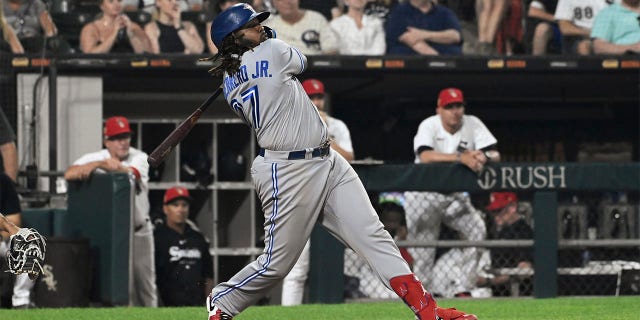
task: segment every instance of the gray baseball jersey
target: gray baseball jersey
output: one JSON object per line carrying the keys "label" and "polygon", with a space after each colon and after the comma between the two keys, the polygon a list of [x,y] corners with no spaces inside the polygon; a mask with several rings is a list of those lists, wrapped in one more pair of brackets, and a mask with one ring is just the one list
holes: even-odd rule
{"label": "gray baseball jersey", "polygon": [[223,87],[225,98],[234,111],[250,126],[254,129],[260,147],[270,150],[298,150],[310,147],[316,147],[326,141],[328,136],[327,130],[316,108],[308,97],[295,75],[302,73],[306,66],[306,57],[296,49],[277,39],[269,39],[254,49],[245,53],[242,57],[242,65],[238,73],[225,76]]}
{"label": "gray baseball jersey", "polygon": [[[382,282],[389,287],[389,280],[395,276],[412,274],[393,240],[384,228],[372,206],[365,190],[356,173],[346,160],[328,147],[321,154],[313,151],[327,140],[327,130],[316,108],[309,99],[295,75],[304,71],[307,58],[296,49],[277,39],[269,39],[242,55],[242,65],[238,74],[224,76],[224,91],[226,99],[237,114],[254,129],[260,146],[266,150],[254,159],[251,170],[252,179],[264,213],[265,248],[262,255],[241,270],[228,281],[215,286],[208,301],[210,311],[215,305],[227,314],[236,315],[257,301],[288,274],[304,247],[315,223],[319,222],[338,239],[363,257],[372,267]],[[301,150],[302,156],[289,159],[292,154],[299,155]]]}

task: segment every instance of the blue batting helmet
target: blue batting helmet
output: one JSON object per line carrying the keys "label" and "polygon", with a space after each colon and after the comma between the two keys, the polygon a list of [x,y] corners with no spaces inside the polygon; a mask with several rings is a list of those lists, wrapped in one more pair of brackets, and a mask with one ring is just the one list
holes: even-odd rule
{"label": "blue batting helmet", "polygon": [[256,17],[261,22],[269,18],[270,12],[256,12],[249,4],[243,3],[239,3],[221,12],[213,21],[210,32],[212,40],[217,47],[220,48],[223,40],[226,36],[242,27],[243,26]]}

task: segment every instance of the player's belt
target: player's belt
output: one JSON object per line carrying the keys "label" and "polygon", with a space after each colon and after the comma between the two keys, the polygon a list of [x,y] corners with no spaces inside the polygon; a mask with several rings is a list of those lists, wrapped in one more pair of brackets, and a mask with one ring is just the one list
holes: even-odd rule
{"label": "player's belt", "polygon": [[282,160],[295,160],[308,159],[318,157],[323,157],[329,154],[330,145],[326,145],[320,147],[304,149],[305,150],[291,151],[279,151],[267,150],[263,148],[260,148],[259,155],[265,158],[268,158]]}

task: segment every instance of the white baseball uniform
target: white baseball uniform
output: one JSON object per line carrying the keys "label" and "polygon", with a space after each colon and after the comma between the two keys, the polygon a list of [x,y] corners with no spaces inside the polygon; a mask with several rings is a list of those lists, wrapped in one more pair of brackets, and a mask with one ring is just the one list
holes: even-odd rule
{"label": "white baseball uniform", "polygon": [[326,144],[329,135],[320,115],[295,76],[305,71],[307,59],[300,51],[278,39],[268,39],[242,55],[240,70],[234,75],[225,74],[223,84],[225,98],[236,114],[254,130],[261,150],[253,162],[251,170],[252,179],[264,213],[265,246],[263,254],[227,281],[215,286],[208,301],[209,311],[215,306],[233,317],[257,301],[288,274],[304,247],[316,222],[320,223],[339,240],[362,256],[372,267],[382,282],[389,286],[389,280],[397,276],[411,274],[409,267],[402,257],[393,240],[380,221],[359,178],[349,163]]}
{"label": "white baseball uniform", "polygon": [[[467,240],[483,240],[486,236],[486,227],[481,215],[471,204],[468,194],[462,192],[447,194],[443,194],[435,192],[405,192],[405,207],[409,237],[418,241],[438,241],[441,222],[457,231]],[[456,133],[452,134],[445,130],[439,115],[434,115],[422,121],[418,128],[414,141],[415,162],[419,164],[418,150],[425,146],[437,152],[452,154],[464,150],[478,150],[496,144],[497,140],[480,120],[476,116],[464,115],[462,119],[462,125]],[[432,272],[435,260],[435,248],[408,248],[414,259],[414,272],[424,283],[427,290],[431,290],[438,279]],[[469,257],[464,257],[465,261],[478,261],[481,252],[474,248],[469,248],[462,251]],[[464,284],[470,288],[476,286],[470,280]],[[470,270],[475,270],[476,264],[469,266]]]}
{"label": "white baseball uniform", "polygon": [[[148,194],[149,166],[147,162],[147,154],[130,146],[128,157],[120,162],[123,166],[136,168],[140,175],[139,187],[140,191],[135,195],[134,218],[134,231],[133,248],[134,288],[132,303],[136,306],[158,307],[155,270],[153,230],[149,216],[149,211],[150,207]],[[111,158],[110,154],[106,148],[96,152],[85,154],[73,163],[73,165],[83,165],[92,162],[105,160]],[[101,168],[95,171],[104,172]]]}

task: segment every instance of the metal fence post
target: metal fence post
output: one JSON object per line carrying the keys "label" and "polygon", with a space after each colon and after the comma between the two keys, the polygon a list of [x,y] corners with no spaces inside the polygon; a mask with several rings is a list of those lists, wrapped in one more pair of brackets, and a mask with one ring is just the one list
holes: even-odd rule
{"label": "metal fence post", "polygon": [[344,246],[325,229],[318,224],[316,224],[311,236],[311,245],[310,249],[311,255],[309,277],[309,301],[312,303],[340,303],[344,302],[344,278],[343,274],[344,258]]}
{"label": "metal fence post", "polygon": [[558,292],[557,283],[557,258],[558,246],[557,211],[557,192],[552,192],[540,191],[535,193],[533,201],[534,231],[534,270],[533,289],[535,298],[545,298],[556,297]]}

